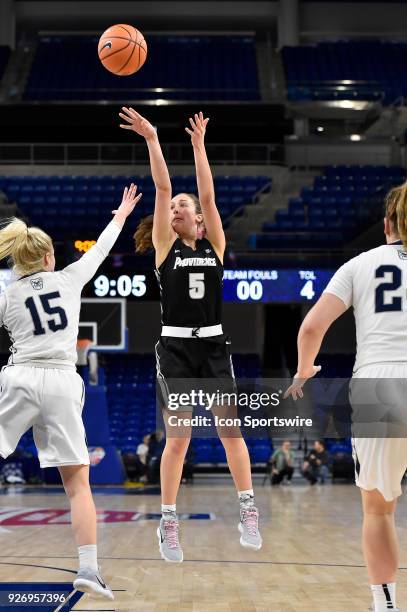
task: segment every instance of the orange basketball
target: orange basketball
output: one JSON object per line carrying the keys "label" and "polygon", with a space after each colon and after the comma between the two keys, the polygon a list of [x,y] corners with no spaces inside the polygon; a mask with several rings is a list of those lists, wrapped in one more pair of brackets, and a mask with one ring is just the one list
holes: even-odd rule
{"label": "orange basketball", "polygon": [[100,38],[98,45],[98,55],[104,67],[109,71],[120,76],[125,76],[133,74],[139,70],[143,65],[147,56],[147,44],[142,34],[137,29],[130,25],[122,24],[118,24],[110,27],[104,32]]}

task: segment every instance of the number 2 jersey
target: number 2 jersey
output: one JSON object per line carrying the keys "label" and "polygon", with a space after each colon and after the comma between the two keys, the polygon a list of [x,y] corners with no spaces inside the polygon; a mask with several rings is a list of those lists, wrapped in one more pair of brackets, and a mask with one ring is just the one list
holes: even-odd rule
{"label": "number 2 jersey", "polygon": [[335,274],[324,291],[335,295],[343,301],[347,307],[353,306],[356,324],[357,344],[357,352],[354,372],[364,366],[377,363],[396,363],[407,362],[407,255],[401,241],[391,244],[387,244],[363,253],[344,264]]}
{"label": "number 2 jersey", "polygon": [[183,243],[178,237],[173,244],[166,258],[159,268],[155,270],[160,289],[162,321],[162,325],[181,327],[204,327],[220,324],[222,320],[222,290],[223,266],[209,241],[205,238],[197,240],[195,250]]}
{"label": "number 2 jersey", "polygon": [[81,303],[81,293],[85,284],[92,278],[119,236],[121,227],[112,220],[101,234],[96,244],[76,262],[57,272],[40,271],[23,277],[11,283],[0,297],[0,323],[8,332],[12,343],[9,364],[14,365],[25,363],[47,367],[64,368],[75,368],[77,357],[76,346]]}

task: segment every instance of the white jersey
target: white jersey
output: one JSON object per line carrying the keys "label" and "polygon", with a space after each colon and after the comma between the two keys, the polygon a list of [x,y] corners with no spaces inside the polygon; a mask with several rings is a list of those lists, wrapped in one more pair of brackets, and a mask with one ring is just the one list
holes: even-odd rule
{"label": "white jersey", "polygon": [[10,284],[0,298],[0,325],[3,325],[9,334],[12,343],[9,364],[13,365],[22,363],[60,368],[75,368],[77,357],[76,345],[81,304],[81,293],[85,284],[92,278],[119,236],[122,227],[112,221],[102,233],[94,246],[78,260],[60,271],[54,272],[41,271],[21,278]]}
{"label": "white jersey", "polygon": [[404,250],[402,243],[398,242],[382,246],[363,253],[344,264],[335,274],[324,291],[335,295],[342,300],[347,307],[353,306],[356,324],[357,342],[357,352],[354,372],[364,366],[377,363],[407,363],[407,254]]}

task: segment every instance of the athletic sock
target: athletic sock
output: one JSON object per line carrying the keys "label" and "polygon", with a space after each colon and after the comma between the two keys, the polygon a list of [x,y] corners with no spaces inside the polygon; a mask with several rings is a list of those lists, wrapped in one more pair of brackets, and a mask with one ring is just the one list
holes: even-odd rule
{"label": "athletic sock", "polygon": [[371,585],[370,584],[374,602],[374,612],[385,612],[389,610],[396,609],[396,583],[385,583],[383,584]]}
{"label": "athletic sock", "polygon": [[85,545],[78,547],[79,563],[80,569],[86,568],[90,568],[96,572],[98,571],[97,550],[97,545]]}
{"label": "athletic sock", "polygon": [[238,495],[241,509],[242,508],[246,508],[250,507],[254,505],[254,494],[253,489],[249,489],[251,490],[238,491]]}
{"label": "athletic sock", "polygon": [[168,505],[170,504],[162,504],[161,508],[162,514],[162,518],[165,519],[171,519],[176,518],[176,504]]}

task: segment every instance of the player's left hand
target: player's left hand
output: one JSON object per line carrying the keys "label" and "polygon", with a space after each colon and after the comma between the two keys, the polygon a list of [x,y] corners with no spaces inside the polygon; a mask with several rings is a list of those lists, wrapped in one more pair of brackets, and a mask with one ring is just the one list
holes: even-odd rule
{"label": "player's left hand", "polygon": [[192,130],[186,127],[185,130],[191,137],[191,142],[193,146],[203,145],[206,131],[206,127],[209,121],[209,118],[204,118],[203,113],[199,111],[199,114],[195,114],[193,120],[190,116],[189,120]]}
{"label": "player's left hand", "polygon": [[126,218],[130,215],[136,205],[142,197],[142,193],[137,194],[137,185],[132,183],[129,187],[125,187],[123,194],[122,201],[120,205],[117,209],[112,211],[112,214],[121,214]]}
{"label": "player's left hand", "polygon": [[303,393],[302,388],[307,380],[313,377],[321,370],[321,366],[314,366],[308,371],[299,373],[298,371],[294,377],[291,385],[284,394],[283,398],[286,399],[291,395],[295,402],[299,398],[303,398]]}

